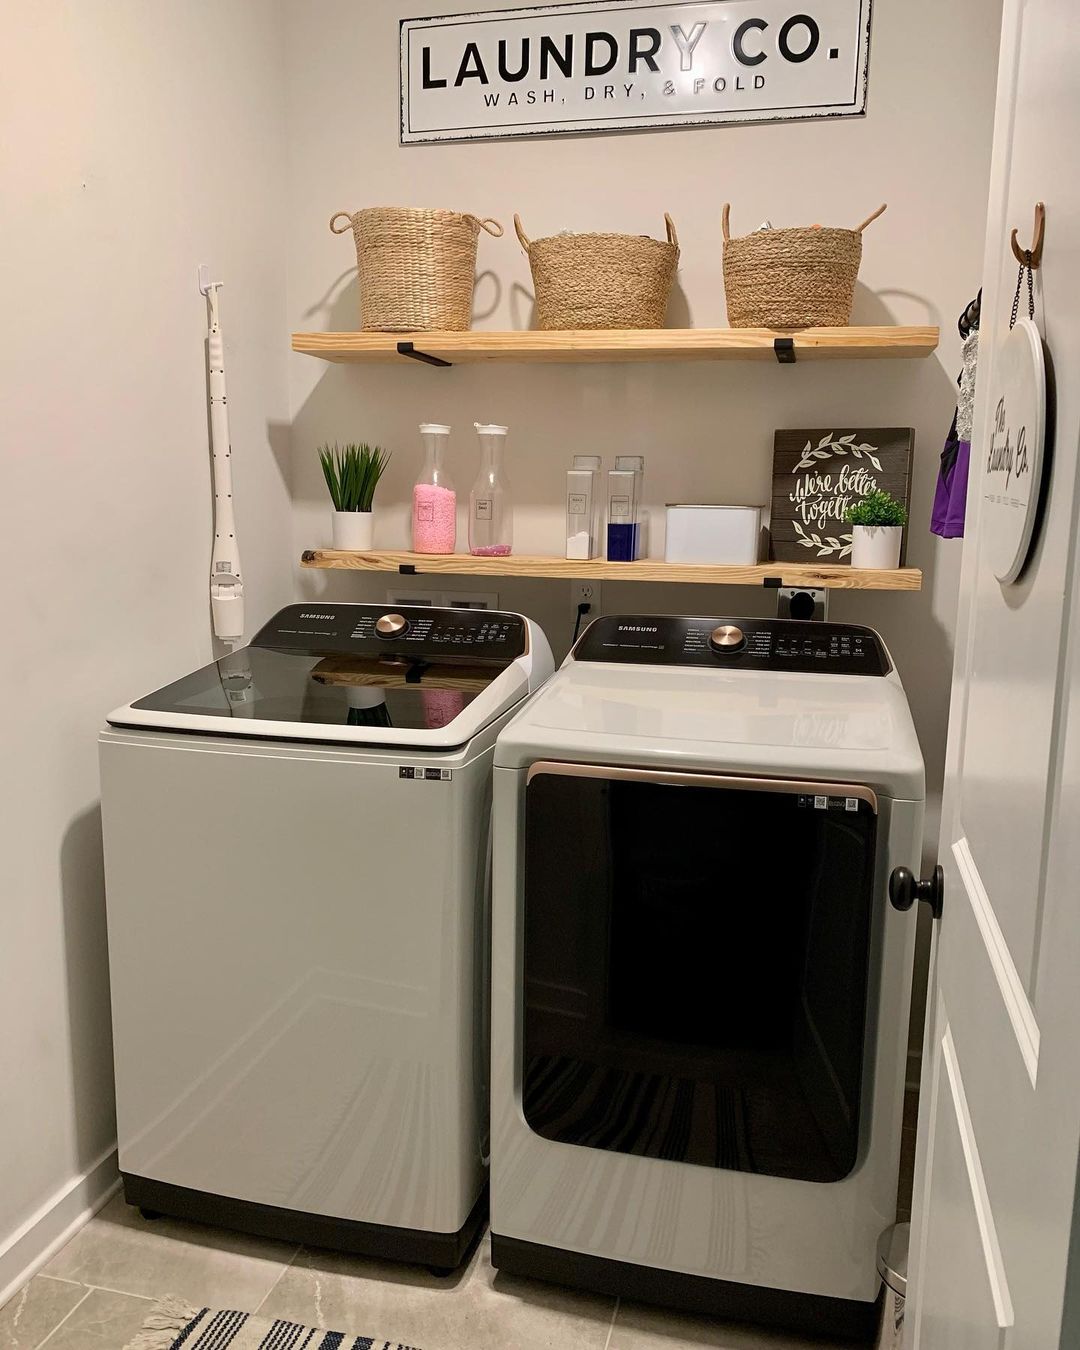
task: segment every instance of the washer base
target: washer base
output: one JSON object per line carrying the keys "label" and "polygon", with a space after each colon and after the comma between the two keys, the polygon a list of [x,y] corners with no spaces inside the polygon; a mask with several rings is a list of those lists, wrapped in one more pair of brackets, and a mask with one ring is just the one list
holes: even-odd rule
{"label": "washer base", "polygon": [[122,1172],[125,1201],[133,1206],[171,1216],[267,1237],[361,1255],[452,1270],[461,1264],[471,1249],[487,1217],[488,1197],[486,1185],[461,1229],[450,1233],[430,1232],[321,1215],[212,1194]]}

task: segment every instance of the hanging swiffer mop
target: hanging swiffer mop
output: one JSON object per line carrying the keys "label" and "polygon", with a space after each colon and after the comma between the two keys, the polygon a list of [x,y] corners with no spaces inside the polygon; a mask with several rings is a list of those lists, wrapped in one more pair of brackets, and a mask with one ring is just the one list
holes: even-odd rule
{"label": "hanging swiffer mop", "polygon": [[199,267],[199,287],[209,304],[208,353],[210,410],[214,495],[214,542],[211,561],[210,590],[214,633],[221,641],[234,645],[242,641],[244,626],[243,582],[236,535],[232,495],[231,455],[223,342],[218,311],[218,292],[223,282],[208,282],[206,267]]}

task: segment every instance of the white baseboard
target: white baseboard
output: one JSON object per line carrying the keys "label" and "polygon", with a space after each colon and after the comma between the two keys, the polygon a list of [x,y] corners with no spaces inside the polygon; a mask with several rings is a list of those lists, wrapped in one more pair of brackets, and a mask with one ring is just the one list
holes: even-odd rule
{"label": "white baseboard", "polygon": [[87,1169],[57,1191],[18,1229],[0,1244],[0,1307],[24,1284],[105,1204],[119,1186],[116,1145],[107,1150]]}

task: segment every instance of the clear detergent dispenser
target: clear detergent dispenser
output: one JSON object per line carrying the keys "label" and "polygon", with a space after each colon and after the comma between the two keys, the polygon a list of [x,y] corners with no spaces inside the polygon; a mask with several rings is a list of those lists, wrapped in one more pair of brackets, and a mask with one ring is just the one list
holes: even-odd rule
{"label": "clear detergent dispenser", "polygon": [[512,504],[504,470],[503,455],[508,428],[500,425],[474,423],[480,441],[481,453],[480,471],[470,495],[468,535],[469,552],[477,556],[506,556],[512,552],[513,519]]}
{"label": "clear detergent dispenser", "polygon": [[451,428],[443,424],[423,423],[420,428],[425,454],[424,464],[414,486],[412,520],[413,548],[416,553],[449,554],[454,552],[456,544],[456,492],[443,464]]}

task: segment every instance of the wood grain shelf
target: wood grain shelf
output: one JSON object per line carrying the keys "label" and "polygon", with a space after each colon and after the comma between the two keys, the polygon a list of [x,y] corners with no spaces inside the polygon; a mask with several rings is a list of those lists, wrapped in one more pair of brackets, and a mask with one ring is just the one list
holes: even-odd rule
{"label": "wood grain shelf", "polygon": [[304,568],[388,572],[421,575],[474,575],[478,576],[589,579],[711,584],[917,591],[923,586],[921,569],[909,567],[887,570],[857,569],[842,565],[766,562],[753,565],[690,565],[651,560],[623,563],[603,560],[577,561],[557,557],[513,554],[500,557],[477,557],[466,554],[438,555],[399,551],[352,551],[320,549],[303,552],[301,564]]}
{"label": "wood grain shelf", "polygon": [[787,333],[764,329],[702,329],[432,332],[407,334],[368,332],[293,333],[292,350],[336,363],[392,362],[410,358],[440,366],[479,362],[627,362],[711,360],[774,360],[786,365],[803,360],[927,357],[938,347],[938,327],[879,326],[875,327],[809,328]]}

